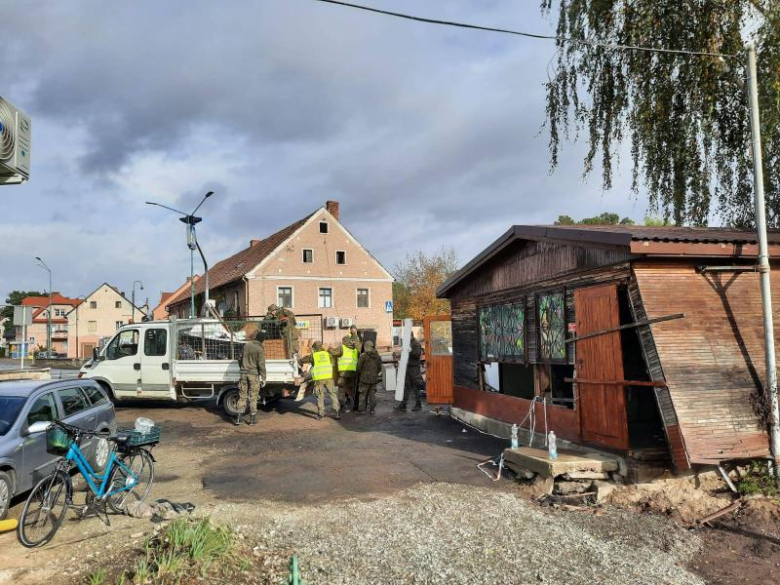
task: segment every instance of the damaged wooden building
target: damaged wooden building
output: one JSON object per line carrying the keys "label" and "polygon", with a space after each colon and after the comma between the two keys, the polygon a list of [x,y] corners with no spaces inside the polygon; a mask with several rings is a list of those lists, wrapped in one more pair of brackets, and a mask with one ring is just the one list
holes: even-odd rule
{"label": "damaged wooden building", "polygon": [[[759,277],[755,270],[757,247],[754,233],[715,228],[612,226],[514,226],[442,285],[437,296],[451,300],[452,393],[442,401],[451,401],[455,417],[468,415],[472,424],[529,422],[529,409],[534,408],[537,433],[546,426],[565,440],[634,458],[663,460],[678,470],[728,460],[769,456],[768,424],[762,396],[765,374]],[[769,234],[772,266],[780,259],[780,234]],[[773,271],[774,311],[780,309],[780,277]]]}

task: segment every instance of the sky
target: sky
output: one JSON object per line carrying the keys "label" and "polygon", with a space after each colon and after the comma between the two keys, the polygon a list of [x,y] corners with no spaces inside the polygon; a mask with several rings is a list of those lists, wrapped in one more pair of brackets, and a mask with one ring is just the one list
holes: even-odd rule
{"label": "sky", "polygon": [[[411,252],[453,249],[463,265],[513,224],[552,223],[561,213],[579,218],[609,211],[641,221],[647,211],[646,196],[631,194],[628,156],[619,167],[612,191],[602,192],[598,172],[583,180],[584,143],[566,143],[557,169],[550,173],[545,122],[545,84],[555,49],[552,42],[415,23],[308,0],[252,0],[167,2],[136,0],[132,2],[24,0],[4,5],[3,49],[0,53],[0,95],[32,117],[31,179],[24,186],[0,186],[0,300],[13,289],[46,289],[49,277],[33,260],[40,255],[53,271],[53,289],[69,296],[87,295],[105,281],[128,293],[137,279],[145,285],[136,298],[157,305],[160,292],[174,290],[186,280],[190,267],[184,228],[173,213],[144,203],[151,200],[185,210],[192,209],[207,190],[216,192],[203,206],[199,240],[211,265],[311,212],[331,199],[340,201],[342,222],[390,271]],[[539,3],[504,0],[455,0],[423,3],[412,0],[357,0],[376,7],[437,18],[544,33],[552,33],[555,24],[539,12]]]}

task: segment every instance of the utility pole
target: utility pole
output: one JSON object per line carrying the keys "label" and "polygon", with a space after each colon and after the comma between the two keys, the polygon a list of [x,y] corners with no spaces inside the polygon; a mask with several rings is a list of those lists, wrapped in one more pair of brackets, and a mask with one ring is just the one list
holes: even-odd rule
{"label": "utility pole", "polygon": [[758,94],[756,56],[755,45],[748,47],[748,68],[749,98],[754,176],[754,196],[757,237],[759,248],[758,265],[762,302],[766,371],[766,385],[771,413],[770,428],[771,453],[774,460],[774,468],[776,475],[780,470],[780,410],[778,406],[776,361],[770,280],[770,268],[767,235],[764,190],[763,165]]}
{"label": "utility pole", "polygon": [[140,284],[140,290],[144,290],[143,283],[139,280],[135,280],[133,284],[131,299],[132,308],[131,317],[131,321],[135,324],[135,319],[134,315],[136,306],[135,295],[135,288],[136,284]]}
{"label": "utility pole", "polygon": [[47,322],[47,358],[52,358],[52,313],[53,309],[52,302],[52,271],[40,257],[34,257],[39,262],[38,266],[48,271],[49,277],[49,304],[47,314],[48,315]]}

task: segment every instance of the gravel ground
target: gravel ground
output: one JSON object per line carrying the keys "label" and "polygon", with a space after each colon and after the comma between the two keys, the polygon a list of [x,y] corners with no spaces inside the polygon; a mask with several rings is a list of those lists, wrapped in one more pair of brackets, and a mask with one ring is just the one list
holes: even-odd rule
{"label": "gravel ground", "polygon": [[700,548],[699,538],[662,519],[611,510],[599,516],[589,512],[561,512],[543,508],[512,493],[503,493],[481,488],[439,483],[419,486],[390,497],[368,502],[354,501],[315,506],[277,508],[248,525],[249,517],[240,517],[241,505],[219,504],[213,517],[237,520],[246,536],[269,550],[289,549],[292,544],[300,559],[305,580],[313,584],[405,584],[409,583],[486,584],[677,584],[694,585],[705,582],[683,568]]}

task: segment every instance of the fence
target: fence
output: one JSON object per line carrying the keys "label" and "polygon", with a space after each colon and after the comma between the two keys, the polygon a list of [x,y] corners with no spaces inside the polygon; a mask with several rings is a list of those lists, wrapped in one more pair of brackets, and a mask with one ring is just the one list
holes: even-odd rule
{"label": "fence", "polygon": [[[266,353],[266,359],[292,359],[292,352],[288,340],[287,323],[274,320],[267,320],[261,317],[248,317],[239,319],[201,319],[176,321],[175,326],[176,354],[178,360],[240,360],[245,344],[254,337],[258,330],[263,331],[265,337],[264,346]],[[314,341],[322,341],[322,315],[302,315],[296,317],[298,337],[298,353],[302,355],[309,352]]]}

